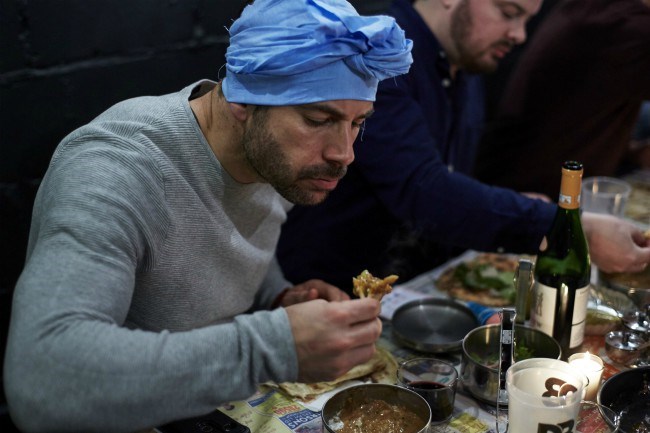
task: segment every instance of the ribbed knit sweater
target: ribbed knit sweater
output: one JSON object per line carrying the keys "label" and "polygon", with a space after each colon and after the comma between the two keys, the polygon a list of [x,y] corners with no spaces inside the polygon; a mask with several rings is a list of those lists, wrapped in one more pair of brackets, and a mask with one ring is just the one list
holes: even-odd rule
{"label": "ribbed knit sweater", "polygon": [[214,83],[204,81],[167,96],[135,98],[115,105],[87,125],[68,135],[58,147],[36,198],[26,264],[15,291],[5,365],[4,380],[11,416],[24,431],[133,431],[212,411],[221,402],[244,398],[253,394],[259,382],[297,379],[297,356],[285,310],[246,312],[266,307],[287,284],[273,257],[285,213],[286,202],[267,184],[239,184],[224,171],[208,144],[191,112],[188,99],[208,92]]}

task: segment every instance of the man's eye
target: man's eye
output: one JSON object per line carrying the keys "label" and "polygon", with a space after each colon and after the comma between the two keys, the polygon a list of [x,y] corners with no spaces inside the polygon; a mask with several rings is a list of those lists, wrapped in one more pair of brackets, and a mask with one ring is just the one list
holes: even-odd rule
{"label": "man's eye", "polygon": [[333,122],[332,121],[331,119],[321,119],[323,120],[318,119],[308,118],[309,117],[305,118],[307,123],[312,126],[318,127],[319,126],[325,126]]}
{"label": "man's eye", "polygon": [[[331,125],[337,122],[333,118],[321,119],[317,119],[306,117],[305,116],[305,120],[308,125],[315,127],[322,127]],[[362,128],[365,122],[365,118],[364,120],[351,122],[351,126],[354,128]]]}
{"label": "man's eye", "polygon": [[503,17],[509,20],[515,19],[519,17],[520,13],[517,11],[512,10],[508,9],[501,9],[501,14],[502,12]]}

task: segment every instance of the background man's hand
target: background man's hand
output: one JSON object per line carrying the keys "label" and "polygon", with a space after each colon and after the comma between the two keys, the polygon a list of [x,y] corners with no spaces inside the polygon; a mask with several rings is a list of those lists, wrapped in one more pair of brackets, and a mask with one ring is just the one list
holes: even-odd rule
{"label": "background man's hand", "polygon": [[646,268],[650,260],[650,242],[644,235],[643,231],[628,221],[608,215],[585,212],[581,215],[583,226],[589,245],[591,259],[598,268],[605,272],[639,272]]}
{"label": "background man's hand", "polygon": [[522,192],[521,194],[529,198],[534,199],[541,200],[548,203],[552,202],[551,198],[546,195],[541,193],[531,192]]}

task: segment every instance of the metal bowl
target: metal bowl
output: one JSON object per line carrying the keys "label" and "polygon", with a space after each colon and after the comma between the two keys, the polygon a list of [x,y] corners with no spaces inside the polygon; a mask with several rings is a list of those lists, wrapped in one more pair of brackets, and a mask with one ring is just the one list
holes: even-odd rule
{"label": "metal bowl", "polygon": [[633,301],[637,308],[643,308],[650,303],[650,267],[647,267],[644,271],[636,273],[609,273],[599,272],[599,279],[605,286],[624,294]]}
{"label": "metal bowl", "polygon": [[[496,404],[499,388],[498,364],[494,366],[490,365],[492,360],[498,361],[500,350],[500,325],[494,324],[479,327],[468,333],[464,339],[462,345],[461,378],[464,389],[471,393],[475,398],[492,405]],[[529,349],[534,358],[544,358],[561,359],[561,348],[557,341],[543,332],[521,325],[515,325],[515,339],[516,345],[520,345]],[[520,360],[516,358],[517,353],[515,352],[515,361]]]}
{"label": "metal bowl", "polygon": [[622,331],[610,331],[605,337],[605,350],[608,357],[613,361],[620,364],[628,366],[632,366],[636,364],[641,356],[643,351],[647,345],[644,339],[639,335],[629,331],[624,330]]}
{"label": "metal bowl", "polygon": [[464,337],[468,332],[479,325],[478,320],[469,308],[461,303],[450,299],[432,298],[426,298],[408,302],[397,308],[392,317],[392,330],[393,336],[398,343],[421,352],[436,353],[445,353],[453,351],[459,351]]}
{"label": "metal bowl", "polygon": [[[639,429],[640,424],[644,422],[646,427],[650,427],[650,423],[647,417],[650,412],[650,367],[641,367],[633,369],[626,370],[616,374],[605,381],[598,393],[597,399],[598,403],[611,409],[617,414],[621,414],[619,433],[632,433],[636,431],[644,431]],[[608,424],[613,427],[615,421],[603,413]]]}
{"label": "metal bowl", "polygon": [[340,421],[338,417],[342,410],[349,405],[358,406],[365,402],[375,400],[382,400],[390,404],[395,404],[403,406],[423,420],[422,424],[417,433],[422,433],[427,432],[431,419],[431,410],[426,400],[415,392],[395,385],[381,384],[363,384],[343,389],[328,399],[324,405],[321,413],[322,423],[324,432],[335,433],[341,428]]}

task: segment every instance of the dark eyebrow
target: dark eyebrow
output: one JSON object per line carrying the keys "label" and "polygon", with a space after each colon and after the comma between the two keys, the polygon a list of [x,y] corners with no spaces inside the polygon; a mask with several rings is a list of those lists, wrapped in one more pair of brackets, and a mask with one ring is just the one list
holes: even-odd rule
{"label": "dark eyebrow", "polygon": [[[300,105],[299,108],[308,111],[319,111],[324,112],[338,119],[341,119],[345,117],[345,114],[338,110],[328,105],[319,103],[312,103],[305,105]],[[372,109],[358,117],[364,118],[364,119],[369,117],[374,113],[374,109]]]}

